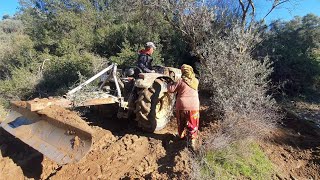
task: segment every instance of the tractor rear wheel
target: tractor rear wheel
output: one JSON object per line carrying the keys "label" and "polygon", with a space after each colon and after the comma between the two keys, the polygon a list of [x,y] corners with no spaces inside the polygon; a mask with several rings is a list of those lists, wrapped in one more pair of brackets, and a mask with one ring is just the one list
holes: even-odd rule
{"label": "tractor rear wheel", "polygon": [[162,85],[166,82],[160,79],[157,79],[150,88],[142,89],[138,90],[138,97],[136,101],[136,106],[135,110],[136,118],[139,127],[148,132],[152,132],[163,129],[169,121],[172,115],[175,97],[174,95],[167,92],[162,89]]}

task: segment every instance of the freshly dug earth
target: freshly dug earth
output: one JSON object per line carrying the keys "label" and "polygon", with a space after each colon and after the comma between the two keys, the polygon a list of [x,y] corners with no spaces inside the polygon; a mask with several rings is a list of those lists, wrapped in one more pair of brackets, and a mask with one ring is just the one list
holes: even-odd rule
{"label": "freshly dug earth", "polygon": [[[173,135],[176,130],[174,119],[166,128],[159,132],[147,134],[138,129],[132,128],[127,121],[111,118],[107,119],[106,117],[101,119],[93,118],[94,120],[89,119],[87,122],[91,124],[93,139],[93,145],[91,150],[87,156],[77,163],[60,166],[45,157],[25,144],[0,128],[0,144],[3,150],[3,156],[6,158],[0,158],[0,171],[6,172],[1,174],[0,179],[12,179],[11,176],[15,179],[76,179],[130,179],[134,178],[143,179],[189,179],[189,175],[191,171],[189,160],[189,151],[186,150],[186,143],[178,139]],[[58,107],[52,107],[40,113],[46,115],[53,119],[56,114],[58,119],[71,119],[75,123],[79,121],[76,118],[77,114],[71,113],[61,114]],[[81,126],[81,122],[76,124]]]}
{"label": "freshly dug earth", "polygon": [[320,179],[320,142],[319,129],[315,129],[308,124],[298,119],[288,117],[287,119],[282,122],[279,128],[270,133],[268,140],[262,143],[261,142],[261,146],[270,159],[276,166],[276,172],[274,179]]}
{"label": "freshly dug earth", "polygon": [[7,179],[12,179],[23,180],[24,178],[23,172],[22,172],[21,168],[14,163],[11,159],[6,157],[7,158],[2,158],[0,159],[0,163],[2,166],[0,168],[0,175],[1,173],[0,179],[9,180]]}
{"label": "freshly dug earth", "polygon": [[[0,128],[0,147],[2,156],[0,156],[0,179],[190,179],[192,172],[190,158],[190,152],[187,150],[185,142],[180,140],[175,136],[176,130],[175,118],[170,122],[166,128],[156,133],[143,133],[141,130],[133,128],[132,121],[127,121],[118,119],[114,119],[114,114],[110,117],[97,118],[97,116],[87,116],[87,121],[93,130],[93,145],[91,150],[87,156],[77,163],[60,166],[45,157],[9,134]],[[289,118],[280,123],[279,128],[270,133],[269,138],[265,141],[261,142],[261,146],[274,164],[277,172],[272,178],[275,179],[320,179],[320,139],[318,133],[314,130],[311,131],[309,125],[295,119]],[[210,117],[202,115],[203,120],[202,125],[206,126],[206,120]],[[77,114],[69,113],[67,115],[69,119],[75,119],[72,116]],[[48,111],[53,117],[54,113]],[[56,114],[61,118],[62,114]]]}
{"label": "freshly dug earth", "polygon": [[22,171],[20,167],[15,164],[10,158],[6,157],[4,158],[0,152],[0,176],[1,174],[0,179],[24,179],[24,176]]}
{"label": "freshly dug earth", "polygon": [[38,110],[38,114],[45,115],[47,119],[48,118],[52,120],[56,121],[56,123],[59,123],[64,125],[68,125],[72,127],[77,127],[81,130],[85,131],[86,132],[90,132],[91,134],[91,129],[78,115],[78,114],[73,111],[71,111],[59,106],[54,105],[45,108],[39,111]]}

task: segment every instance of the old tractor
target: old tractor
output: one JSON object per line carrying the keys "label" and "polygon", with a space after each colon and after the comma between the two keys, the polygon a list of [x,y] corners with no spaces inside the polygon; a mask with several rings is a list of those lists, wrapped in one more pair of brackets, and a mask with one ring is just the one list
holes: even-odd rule
{"label": "old tractor", "polygon": [[[181,77],[181,70],[170,67],[154,67],[156,73],[141,73],[138,68],[117,69],[117,64],[112,64],[89,79],[70,91],[62,97],[36,99],[28,101],[19,101],[11,102],[11,111],[5,120],[1,123],[1,127],[8,132],[59,164],[65,164],[79,161],[90,151],[93,140],[92,128],[76,113],[72,109],[75,107],[92,107],[109,104],[118,104],[117,114],[118,118],[127,118],[135,120],[137,125],[143,130],[149,132],[153,132],[161,129],[165,127],[169,120],[174,106],[175,95],[167,92],[166,84],[175,81]],[[77,94],[85,87],[94,82],[98,83],[95,90],[89,92],[86,99],[77,100]]]}

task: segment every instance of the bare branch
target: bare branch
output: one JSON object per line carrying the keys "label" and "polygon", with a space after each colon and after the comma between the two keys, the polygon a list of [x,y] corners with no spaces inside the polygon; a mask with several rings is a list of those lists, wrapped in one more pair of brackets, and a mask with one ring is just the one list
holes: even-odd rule
{"label": "bare branch", "polygon": [[274,2],[271,8],[268,12],[263,18],[262,20],[263,22],[265,18],[277,7],[282,4],[291,1],[289,0],[284,0],[280,1],[278,0],[274,0]]}
{"label": "bare branch", "polygon": [[240,5],[243,12],[244,12],[245,8],[244,4],[242,0],[239,0]]}
{"label": "bare branch", "polygon": [[255,15],[255,9],[254,2],[251,0],[249,0],[249,4],[250,4],[252,10],[251,15],[251,20],[250,21],[248,30],[251,31],[252,26],[254,21]]}
{"label": "bare branch", "polygon": [[246,4],[241,0],[239,0],[240,5],[242,10],[242,14],[241,23],[243,25],[243,29],[245,29],[244,27],[246,23],[246,20],[250,7],[254,10],[253,11],[252,17],[250,23],[250,25],[253,20],[254,16],[254,11],[255,11],[254,7],[253,2],[252,0],[248,0],[247,4]]}

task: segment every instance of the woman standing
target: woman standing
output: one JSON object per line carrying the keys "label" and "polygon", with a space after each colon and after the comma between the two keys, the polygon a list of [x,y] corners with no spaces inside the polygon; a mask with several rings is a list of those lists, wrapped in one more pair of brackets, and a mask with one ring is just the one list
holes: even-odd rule
{"label": "woman standing", "polygon": [[178,128],[178,133],[181,139],[187,137],[187,140],[191,140],[191,146],[194,150],[198,134],[199,122],[199,106],[198,86],[199,82],[195,75],[191,66],[184,64],[181,68],[182,73],[182,77],[176,82],[172,84],[168,85],[168,91],[172,93],[177,92],[176,109],[176,113]]}

